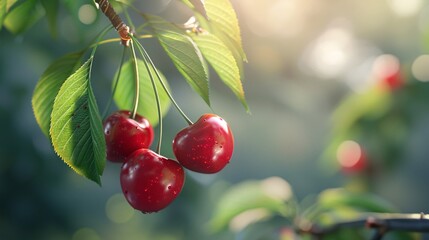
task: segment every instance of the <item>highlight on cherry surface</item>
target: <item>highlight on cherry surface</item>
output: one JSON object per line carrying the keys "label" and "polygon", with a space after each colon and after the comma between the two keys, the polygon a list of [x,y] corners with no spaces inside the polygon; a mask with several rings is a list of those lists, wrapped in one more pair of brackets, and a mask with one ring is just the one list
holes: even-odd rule
{"label": "highlight on cherry surface", "polygon": [[120,176],[120,180],[122,191],[126,199],[132,207],[145,213],[150,213],[157,212],[165,208],[175,200],[181,191],[183,187],[185,179],[185,174],[182,166],[177,162],[160,155],[148,149],[138,149],[130,155],[128,159],[122,166]]}
{"label": "highlight on cherry surface", "polygon": [[232,132],[227,122],[222,118],[214,114],[208,113],[201,116],[196,122],[181,130],[175,137],[172,144],[174,154],[179,162],[186,168],[193,171],[201,173],[216,173],[220,171],[229,163],[233,153],[234,145],[234,140]]}
{"label": "highlight on cherry surface", "polygon": [[131,112],[126,110],[121,110],[115,112],[105,119],[103,123],[105,137],[107,150],[107,160],[114,162],[124,162],[129,155],[140,148],[149,148],[153,141],[154,137],[154,131],[149,121],[144,117],[136,113],[135,119],[131,118]]}

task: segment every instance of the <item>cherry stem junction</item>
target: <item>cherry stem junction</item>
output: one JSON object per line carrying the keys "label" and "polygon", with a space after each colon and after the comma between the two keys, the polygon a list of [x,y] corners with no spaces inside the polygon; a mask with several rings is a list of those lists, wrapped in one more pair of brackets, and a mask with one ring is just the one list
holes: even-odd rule
{"label": "cherry stem junction", "polygon": [[123,45],[128,47],[130,42],[131,38],[130,28],[126,25],[120,17],[115,11],[108,0],[95,0],[95,2],[97,6],[104,14],[110,21],[113,27],[115,28],[119,35],[121,39],[121,41]]}

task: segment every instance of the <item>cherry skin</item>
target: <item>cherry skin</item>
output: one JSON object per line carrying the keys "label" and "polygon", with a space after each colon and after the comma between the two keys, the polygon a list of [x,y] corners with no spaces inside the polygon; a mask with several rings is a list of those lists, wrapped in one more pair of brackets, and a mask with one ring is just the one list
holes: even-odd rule
{"label": "cherry skin", "polygon": [[184,184],[185,178],[183,167],[177,162],[162,156],[148,149],[139,149],[132,153],[122,167],[120,175],[120,182],[124,196],[132,207],[145,213],[149,213],[156,212],[166,207],[178,196],[182,189]]}
{"label": "cherry skin", "polygon": [[132,112],[123,110],[112,113],[103,123],[107,150],[107,160],[114,162],[124,162],[127,157],[136,150],[142,148],[149,148],[153,141],[154,137],[154,131],[151,125],[147,119],[137,114],[136,115],[135,119],[130,118]]}
{"label": "cherry skin", "polygon": [[175,137],[173,141],[173,151],[178,161],[186,168],[193,171],[201,173],[216,173],[223,169],[229,162],[233,153],[234,143],[233,134],[226,121],[220,117],[214,114],[204,114],[193,124],[181,130]]}

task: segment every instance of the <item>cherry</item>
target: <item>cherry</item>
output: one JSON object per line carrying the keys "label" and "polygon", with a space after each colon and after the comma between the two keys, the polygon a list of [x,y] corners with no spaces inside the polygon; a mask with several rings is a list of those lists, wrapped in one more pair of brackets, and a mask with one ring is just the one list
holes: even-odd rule
{"label": "cherry", "polygon": [[337,159],[341,167],[341,170],[345,173],[358,173],[362,172],[366,169],[368,164],[366,155],[363,149],[360,144],[356,142],[351,140],[347,140],[340,144],[337,150]]}
{"label": "cherry", "polygon": [[397,57],[393,55],[388,54],[384,54],[377,57],[378,58],[374,61],[373,68],[373,72],[375,76],[378,80],[380,85],[388,89],[393,90],[401,88],[405,84],[400,67],[400,63]]}
{"label": "cherry", "polygon": [[124,196],[132,207],[145,213],[156,212],[168,206],[180,193],[184,184],[185,177],[183,167],[177,162],[162,156],[148,149],[139,149],[132,153],[122,167],[120,175],[120,182]]}
{"label": "cherry", "polygon": [[233,135],[226,121],[214,114],[203,114],[198,120],[198,121],[181,130],[175,137],[173,141],[173,151],[178,161],[186,168],[193,171],[203,173],[216,173],[223,169],[229,162],[233,153],[234,142]]}
{"label": "cherry", "polygon": [[132,112],[123,110],[115,112],[106,119],[103,124],[104,126],[104,132],[107,149],[107,160],[114,162],[122,162],[132,153],[136,150],[142,148],[149,148],[153,141],[154,137],[154,132],[152,127],[148,120],[142,116],[136,114],[135,119],[130,118]]}

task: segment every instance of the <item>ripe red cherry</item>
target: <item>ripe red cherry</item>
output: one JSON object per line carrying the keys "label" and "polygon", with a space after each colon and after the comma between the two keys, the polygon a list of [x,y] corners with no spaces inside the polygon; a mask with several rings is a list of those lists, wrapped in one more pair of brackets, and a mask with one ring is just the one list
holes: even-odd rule
{"label": "ripe red cherry", "polygon": [[374,61],[373,68],[373,72],[380,85],[390,90],[394,90],[399,89],[405,84],[400,67],[400,63],[398,58],[396,56],[388,54],[384,54],[377,57],[378,58]]}
{"label": "ripe red cherry", "polygon": [[183,168],[178,162],[164,157],[148,149],[139,149],[132,153],[122,167],[120,175],[120,182],[124,196],[132,207],[145,213],[156,212],[168,206],[180,193],[184,184],[185,177]]}
{"label": "ripe red cherry", "polygon": [[132,112],[128,111],[117,111],[108,117],[104,122],[104,132],[107,149],[107,159],[113,162],[122,162],[132,153],[136,150],[142,148],[149,148],[153,141],[154,137],[154,132],[151,125],[147,119],[137,114],[136,115],[135,119],[130,118]]}
{"label": "ripe red cherry", "polygon": [[223,169],[229,162],[232,156],[234,144],[233,135],[226,121],[220,117],[214,114],[204,114],[193,124],[181,130],[175,137],[173,141],[173,151],[178,161],[186,168],[193,171],[203,173],[216,173]]}

